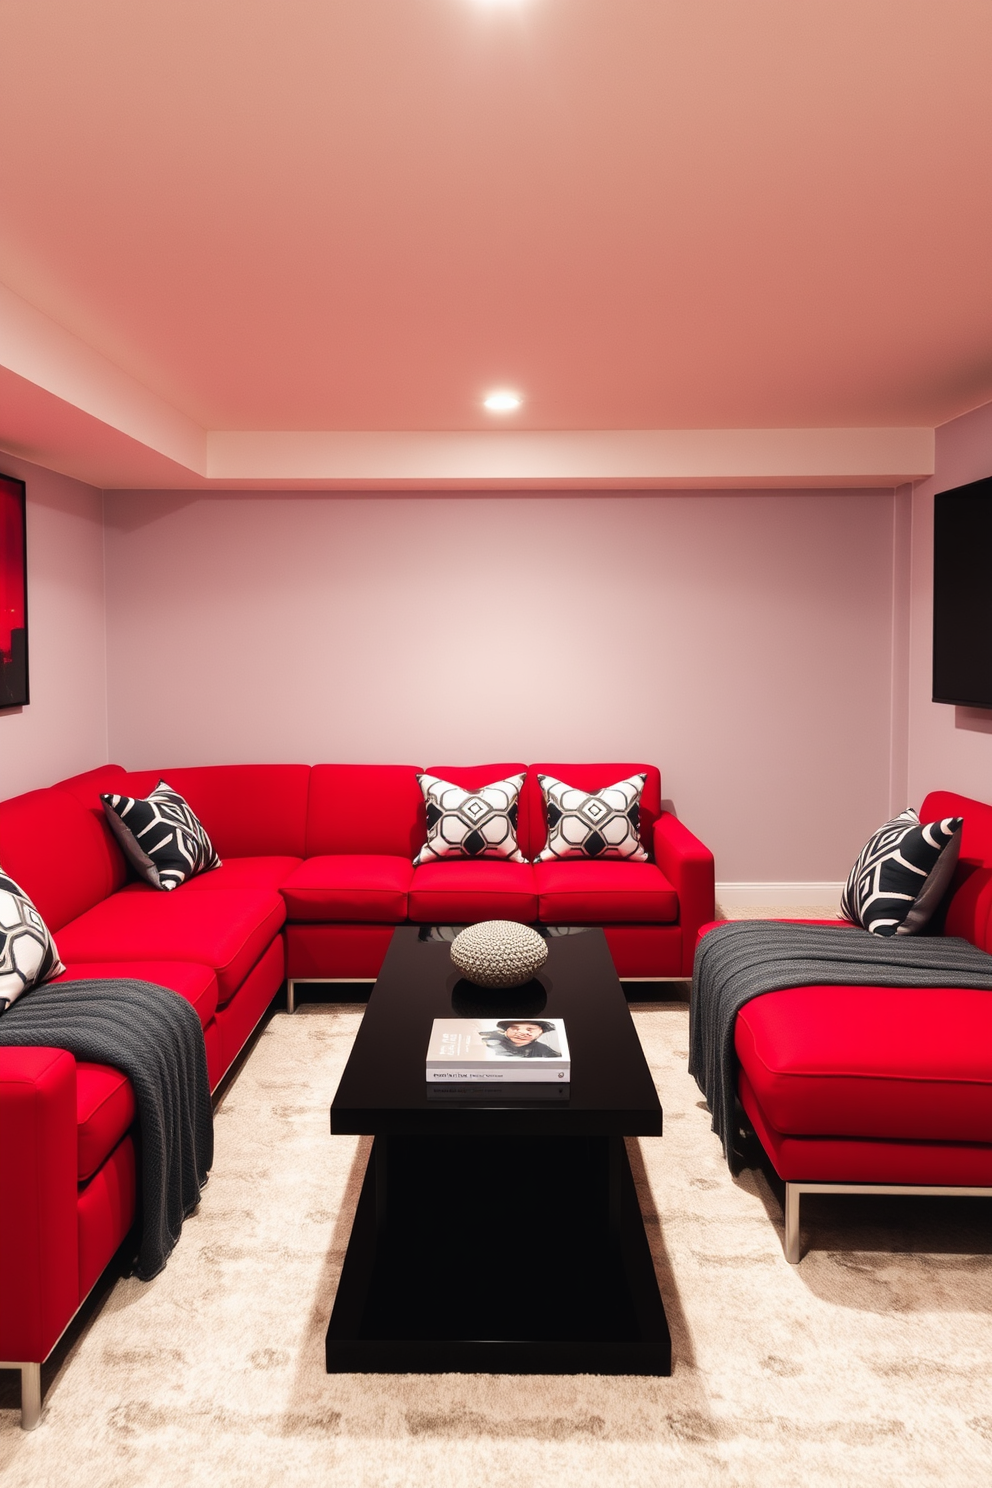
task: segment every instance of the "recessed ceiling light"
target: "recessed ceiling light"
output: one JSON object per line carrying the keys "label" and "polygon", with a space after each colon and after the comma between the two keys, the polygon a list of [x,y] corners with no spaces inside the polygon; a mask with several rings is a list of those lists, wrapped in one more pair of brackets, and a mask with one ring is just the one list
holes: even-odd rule
{"label": "recessed ceiling light", "polygon": [[520,395],[510,390],[494,390],[484,398],[484,405],[490,412],[508,412],[513,411],[520,407],[523,401]]}

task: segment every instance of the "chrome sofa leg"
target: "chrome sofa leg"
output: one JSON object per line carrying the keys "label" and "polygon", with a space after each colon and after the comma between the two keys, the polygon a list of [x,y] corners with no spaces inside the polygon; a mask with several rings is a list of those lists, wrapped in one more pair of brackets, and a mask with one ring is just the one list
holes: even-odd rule
{"label": "chrome sofa leg", "polygon": [[34,1430],[40,1424],[42,1404],[41,1385],[41,1363],[25,1363],[20,1365],[21,1373],[21,1425],[24,1430]]}
{"label": "chrome sofa leg", "polygon": [[784,1248],[787,1261],[792,1264],[798,1264],[801,1258],[800,1243],[800,1201],[801,1191],[798,1185],[787,1182],[785,1188],[785,1225]]}
{"label": "chrome sofa leg", "polygon": [[785,1225],[784,1248],[786,1259],[793,1264],[798,1264],[801,1258],[800,1227],[800,1198],[802,1194],[911,1196],[968,1197],[992,1198],[992,1186],[909,1185],[876,1183],[857,1183],[796,1181],[785,1184]]}
{"label": "chrome sofa leg", "polygon": [[287,1012],[292,1015],[295,1011],[295,983],[293,979],[287,979]]}

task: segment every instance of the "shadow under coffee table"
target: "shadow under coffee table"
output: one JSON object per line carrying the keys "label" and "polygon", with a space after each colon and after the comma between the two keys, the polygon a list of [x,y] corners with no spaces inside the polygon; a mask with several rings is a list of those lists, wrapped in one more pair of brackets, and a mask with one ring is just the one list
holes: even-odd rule
{"label": "shadow under coffee table", "polygon": [[[328,1372],[436,1372],[670,1374],[670,1337],[626,1153],[623,1137],[662,1134],[662,1110],[603,935],[598,929],[549,937],[549,959],[537,978],[522,989],[486,994],[462,980],[450,961],[449,944],[436,933],[407,927],[396,930],[331,1107],[331,1132],[375,1135],[326,1340]],[[454,1015],[485,1018],[544,1014],[564,1019],[571,1057],[571,1085],[428,1090],[424,1062],[433,1018]]]}

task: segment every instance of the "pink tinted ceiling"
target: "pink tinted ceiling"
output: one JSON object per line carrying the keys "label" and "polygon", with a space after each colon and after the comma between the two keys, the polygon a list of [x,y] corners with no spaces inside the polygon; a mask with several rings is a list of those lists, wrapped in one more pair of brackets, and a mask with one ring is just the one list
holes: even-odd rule
{"label": "pink tinted ceiling", "polygon": [[553,429],[935,424],[992,397],[992,5],[982,0],[430,0],[9,0],[0,9],[2,145],[0,152],[0,280],[206,427],[238,429],[462,429],[493,426],[480,398],[494,384],[518,386],[527,399],[512,426]]}

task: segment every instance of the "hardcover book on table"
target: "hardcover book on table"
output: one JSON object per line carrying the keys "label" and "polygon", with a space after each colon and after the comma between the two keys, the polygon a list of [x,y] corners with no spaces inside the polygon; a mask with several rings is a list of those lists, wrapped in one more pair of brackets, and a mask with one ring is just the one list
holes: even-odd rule
{"label": "hardcover book on table", "polygon": [[460,1083],[547,1083],[564,1084],[570,1081],[570,1058],[563,1020],[549,1018],[485,1019],[435,1018],[427,1052],[426,1071],[428,1082],[454,1085]]}

